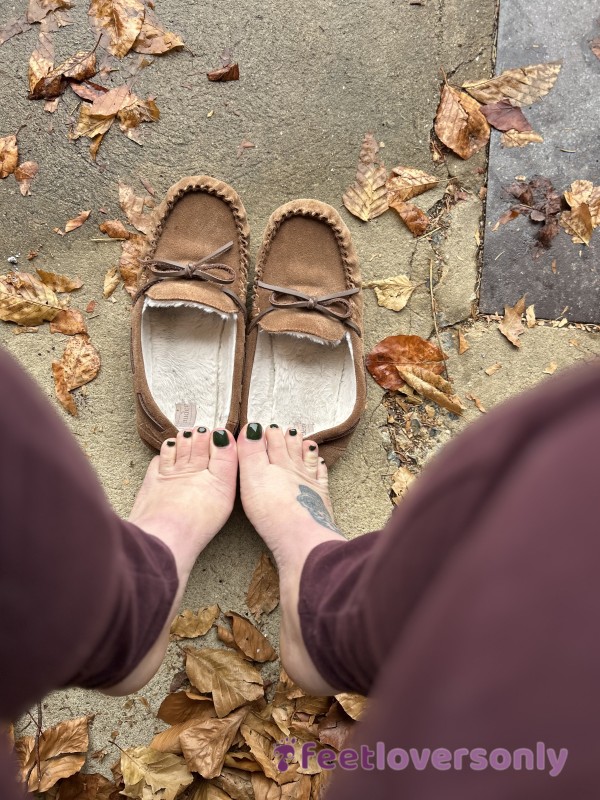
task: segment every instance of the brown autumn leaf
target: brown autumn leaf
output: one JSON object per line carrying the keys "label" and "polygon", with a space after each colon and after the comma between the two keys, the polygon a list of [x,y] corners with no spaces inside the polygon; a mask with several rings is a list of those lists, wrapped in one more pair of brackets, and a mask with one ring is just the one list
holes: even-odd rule
{"label": "brown autumn leaf", "polygon": [[72,0],[29,0],[26,16],[27,23],[33,23],[40,22],[50,13],[56,11],[64,11],[72,8],[74,4]]}
{"label": "brown autumn leaf", "polygon": [[379,147],[372,133],[366,133],[361,148],[355,181],[345,192],[342,199],[345,206],[353,215],[364,221],[368,221],[379,216],[388,210],[387,173],[383,164],[378,159]]}
{"label": "brown autumn leaf", "polygon": [[214,706],[210,698],[200,695],[193,691],[177,691],[168,695],[163,701],[157,713],[157,717],[168,724],[173,725],[177,725],[188,721],[192,719],[204,719],[215,716]]}
{"label": "brown autumn leaf", "polygon": [[512,207],[502,214],[492,228],[493,232],[497,231],[500,226],[506,224],[516,218],[521,214],[521,210],[518,208]]}
{"label": "brown autumn leaf", "polygon": [[600,186],[594,186],[591,181],[583,180],[578,180],[573,182],[569,190],[565,191],[564,196],[571,209],[562,213],[560,223],[567,233],[572,236],[573,242],[577,244],[583,243],[589,245],[594,229],[600,225]]}
{"label": "brown autumn leaf", "polygon": [[470,346],[463,331],[459,327],[458,332],[458,351],[459,355],[463,354],[470,349]]}
{"label": "brown autumn leaf", "polygon": [[246,597],[247,605],[254,617],[258,618],[264,613],[269,613],[275,609],[279,602],[279,581],[278,574],[270,558],[266,553],[262,553],[251,578]]}
{"label": "brown autumn leaf", "polygon": [[430,220],[427,214],[415,205],[410,203],[393,201],[388,205],[395,210],[414,237],[422,236],[426,231],[430,224]]}
{"label": "brown autumn leaf", "polygon": [[594,55],[599,59],[600,59],[600,37],[597,37],[590,42],[590,47]]}
{"label": "brown autumn leaf", "polygon": [[167,31],[158,19],[155,13],[149,8],[147,8],[141,30],[132,48],[135,52],[144,54],[155,55],[159,55],[185,46],[183,39],[176,34]]}
{"label": "brown autumn leaf", "polygon": [[55,390],[57,398],[65,410],[73,416],[78,416],[77,407],[70,392],[93,380],[97,375],[100,369],[100,356],[91,342],[89,336],[83,334],[74,336],[70,339],[60,360],[52,363],[52,369],[55,385]]}
{"label": "brown autumn leaf", "polygon": [[213,605],[193,611],[190,609],[186,609],[176,617],[171,626],[170,633],[182,638],[194,638],[203,636],[210,630],[220,613],[220,609],[218,605]]}
{"label": "brown autumn leaf", "polygon": [[124,788],[121,793],[131,798],[137,798],[141,800],[150,800],[150,798],[161,798],[161,800],[174,800],[194,779],[183,758],[173,754],[159,752],[147,747],[141,746],[124,750],[121,755],[120,767],[124,783]]}
{"label": "brown autumn leaf", "polygon": [[118,792],[118,787],[99,773],[89,774],[80,772],[64,780],[62,780],[58,787],[58,793],[55,800],[114,800]]}
{"label": "brown autumn leaf", "polygon": [[394,473],[392,477],[392,483],[391,488],[394,494],[393,501],[396,506],[405,495],[411,483],[415,480],[415,476],[405,467],[399,467]]}
{"label": "brown autumn leaf", "polygon": [[379,342],[367,356],[366,365],[368,370],[376,382],[385,389],[394,391],[400,389],[403,384],[396,367],[406,367],[421,366],[437,374],[442,374],[445,357],[444,353],[434,344],[415,335],[398,335],[388,337]]}
{"label": "brown autumn leaf", "polygon": [[497,372],[503,366],[499,363],[495,363],[483,371],[489,376],[491,376]]}
{"label": "brown autumn leaf", "polygon": [[85,762],[89,744],[88,727],[89,719],[85,716],[75,719],[63,721],[57,725],[42,732],[39,738],[39,770],[36,740],[34,736],[27,736],[20,739],[15,743],[15,751],[19,764],[21,779],[24,783],[28,779],[27,786],[30,792],[44,792],[50,789],[62,778],[66,778],[78,772]]}
{"label": "brown autumn leaf", "polygon": [[252,792],[252,788],[249,775],[243,771],[224,767],[220,775],[213,779],[211,783],[212,787],[220,789],[227,798],[235,798],[238,800],[255,800]]}
{"label": "brown autumn leaf", "polygon": [[328,712],[321,720],[318,725],[319,740],[322,744],[332,746],[338,751],[342,749],[354,726],[354,722],[346,713],[337,702],[334,702]]}
{"label": "brown autumn leaf", "polygon": [[464,159],[468,159],[485,146],[490,139],[490,127],[485,117],[481,112],[479,104],[466,94],[445,83],[442,88],[441,97],[435,120],[435,131],[439,139],[451,150]]}
{"label": "brown autumn leaf", "polygon": [[[198,784],[193,794],[191,794],[187,800],[231,800],[231,795],[227,794],[213,783],[205,780]],[[241,797],[241,795],[237,795],[237,797]]]}
{"label": "brown autumn leaf", "polygon": [[222,67],[206,72],[208,80],[214,82],[239,80],[239,65],[236,63],[231,63]]}
{"label": "brown autumn leaf", "polygon": [[241,724],[247,712],[246,708],[240,708],[223,718],[196,721],[180,735],[180,741],[184,757],[189,768],[206,779],[214,778],[221,772],[226,754],[235,739]]}
{"label": "brown autumn leaf", "polygon": [[106,300],[113,294],[119,284],[121,278],[118,267],[111,267],[105,275],[103,286],[103,296]]}
{"label": "brown autumn leaf", "polygon": [[126,290],[131,296],[135,295],[139,287],[140,278],[143,270],[141,262],[148,249],[148,243],[146,237],[140,234],[132,234],[127,241],[122,243],[122,250],[118,269]]}
{"label": "brown autumn leaf", "polygon": [[531,328],[535,327],[536,323],[535,308],[534,304],[527,306],[525,313],[527,328]]}
{"label": "brown autumn leaf", "polygon": [[32,26],[27,21],[26,17],[24,16],[11,20],[5,24],[0,29],[0,46],[13,37],[22,33],[29,29]]}
{"label": "brown autumn leaf", "polygon": [[122,107],[131,100],[131,92],[128,86],[123,85],[98,94],[91,104],[85,103],[81,105],[79,116],[75,129],[71,135],[73,141],[85,136],[93,140],[89,150],[94,161],[103,137],[108,132]]}
{"label": "brown autumn leaf", "polygon": [[559,217],[561,210],[561,198],[547,178],[537,175],[528,182],[522,180],[518,180],[504,190],[520,202],[503,214],[494,227],[494,230],[519,215],[527,216],[532,222],[543,223],[536,236],[537,256],[540,252],[540,248],[548,248],[559,231]]}
{"label": "brown autumn leaf", "polygon": [[58,28],[52,17],[47,17],[41,24],[37,46],[31,55],[28,67],[29,97],[34,99],[39,88],[43,85],[47,97],[55,97],[61,93],[63,85],[63,80],[61,76],[56,76],[51,80],[46,80],[54,68],[54,47],[52,34]]}
{"label": "brown autumn leaf", "polygon": [[128,100],[117,113],[120,130],[129,138],[139,144],[141,143],[140,134],[136,129],[143,123],[148,123],[157,122],[160,118],[160,112],[154,99],[150,97],[146,100],[143,100],[131,93]]}
{"label": "brown autumn leaf", "polygon": [[464,83],[463,87],[470,95],[483,104],[495,103],[505,99],[511,100],[513,105],[521,107],[531,105],[544,96],[551,90],[555,83],[562,65],[558,62],[548,62],[550,63],[532,65],[508,70],[491,79]]}
{"label": "brown autumn leaf", "polygon": [[[253,796],[253,800],[322,800],[322,795],[314,794],[311,790],[312,783],[310,775],[299,775],[295,781],[280,786],[275,782],[267,777],[262,773],[257,772],[251,775]],[[289,773],[282,773],[283,777]],[[320,774],[314,777],[320,777]]]}
{"label": "brown autumn leaf", "polygon": [[60,311],[50,324],[50,333],[61,333],[67,335],[87,334],[87,325],[82,313],[77,309],[67,308]]}
{"label": "brown autumn leaf", "polygon": [[412,168],[398,166],[393,169],[391,174],[387,181],[388,201],[403,202],[411,199],[435,187],[439,183],[439,179],[421,170]]}
{"label": "brown autumn leaf", "polygon": [[92,103],[100,97],[110,91],[109,89],[91,81],[84,81],[80,83],[69,81],[69,84],[73,92],[82,99]]}
{"label": "brown autumn leaf", "polygon": [[525,296],[522,296],[513,307],[505,306],[505,312],[503,320],[499,324],[499,330],[516,348],[521,346],[519,338],[525,330],[525,328],[522,323],[522,317],[525,312]]}
{"label": "brown autumn leaf", "polygon": [[123,223],[119,220],[107,220],[99,225],[99,230],[110,238],[128,240],[132,233],[126,229]]}
{"label": "brown autumn leaf", "polygon": [[237,707],[263,696],[263,682],[260,673],[236,652],[219,648],[205,648],[199,649],[187,648],[186,671],[191,682],[202,693],[211,692],[218,717],[224,717]]}
{"label": "brown autumn leaf", "polygon": [[481,112],[486,118],[489,124],[500,131],[516,131],[520,133],[533,131],[532,127],[519,107],[515,107],[507,98],[500,101],[481,106]]}
{"label": "brown autumn leaf", "polygon": [[0,179],[5,178],[14,173],[18,164],[18,148],[16,135],[10,135],[0,138]]}
{"label": "brown autumn leaf", "polygon": [[83,225],[87,220],[91,213],[91,209],[86,211],[81,211],[75,218],[69,219],[65,225],[64,231],[63,235],[77,229]]}
{"label": "brown autumn leaf", "polygon": [[31,194],[30,188],[32,183],[39,171],[39,166],[37,162],[31,161],[27,161],[19,165],[14,172],[15,178],[19,184],[20,193],[24,196],[30,196]]}
{"label": "brown autumn leaf", "polygon": [[150,197],[136,195],[134,189],[130,186],[119,181],[119,200],[120,206],[129,221],[136,229],[142,233],[147,234],[152,230],[154,218],[151,210],[149,213],[146,209],[152,210],[155,205],[155,201]]}
{"label": "brown autumn leaf", "polygon": [[36,326],[45,321],[52,321],[61,309],[58,298],[54,292],[34,275],[19,271],[0,276],[0,319],[13,322],[23,326]]}
{"label": "brown autumn leaf", "polygon": [[483,413],[487,413],[487,409],[484,406],[481,400],[476,396],[471,393],[467,393],[466,397],[473,402],[479,412]]}
{"label": "brown autumn leaf", "polygon": [[89,13],[93,27],[106,38],[106,47],[116,57],[123,58],[132,48],[142,30],[146,9],[144,3],[139,0],[90,0]]}
{"label": "brown autumn leaf", "polygon": [[404,309],[418,284],[412,283],[407,275],[402,274],[392,277],[378,280],[363,284],[364,286],[373,288],[377,299],[378,305],[394,311],[400,311]]}
{"label": "brown autumn leaf", "polygon": [[397,367],[397,369],[401,377],[410,388],[444,408],[458,415],[464,410],[459,398],[453,392],[452,384],[440,375],[418,366],[402,367]]}
{"label": "brown autumn leaf", "polygon": [[48,99],[55,98],[63,92],[68,84],[68,80],[80,82],[92,77],[96,74],[96,56],[94,51],[79,51],[73,56],[69,58],[57,67],[52,67],[46,75],[40,75],[34,83],[30,83],[30,99]]}
{"label": "brown autumn leaf", "polygon": [[501,145],[506,148],[523,147],[529,144],[538,143],[542,143],[544,140],[541,135],[533,131],[520,132],[515,130],[509,130],[501,135]]}
{"label": "brown autumn leaf", "polygon": [[270,738],[260,733],[247,725],[243,724],[240,730],[245,743],[249,748],[252,755],[261,768],[264,774],[272,780],[277,781],[281,774],[276,768],[274,758],[274,750],[275,742]]}
{"label": "brown autumn leaf", "polygon": [[51,272],[39,268],[35,269],[41,281],[55,292],[71,292],[80,289],[83,285],[82,281],[79,277],[72,278],[68,276]]}
{"label": "brown autumn leaf", "polygon": [[234,612],[230,611],[225,616],[231,619],[232,632],[235,645],[248,659],[258,662],[263,663],[267,661],[272,661],[277,659],[277,653],[263,634],[248,620],[242,616]]}

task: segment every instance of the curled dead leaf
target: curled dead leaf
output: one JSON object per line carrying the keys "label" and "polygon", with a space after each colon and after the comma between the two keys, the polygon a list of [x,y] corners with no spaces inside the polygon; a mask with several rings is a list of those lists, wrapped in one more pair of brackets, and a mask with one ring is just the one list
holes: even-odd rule
{"label": "curled dead leaf", "polygon": [[185,46],[183,39],[176,34],[167,31],[158,19],[152,8],[147,8],[141,30],[132,48],[135,52],[152,55],[159,55]]}
{"label": "curled dead leaf", "polygon": [[100,356],[87,335],[75,335],[70,339],[60,360],[52,363],[52,370],[54,378],[56,396],[63,407],[73,416],[78,416],[78,411],[72,396],[71,391],[88,383],[96,377],[100,369]]}
{"label": "curled dead leaf", "polygon": [[[151,210],[155,207],[155,202],[151,197],[137,196],[131,186],[119,182],[119,200],[120,206],[129,221],[136,229],[142,233],[147,234],[151,231],[153,224],[153,215]],[[149,213],[146,209],[150,209]]]}
{"label": "curled dead leaf", "polygon": [[409,200],[435,187],[439,183],[439,179],[421,170],[405,167],[398,166],[393,169],[391,174],[387,181],[388,200],[396,202],[401,202]]}
{"label": "curled dead leaf", "polygon": [[485,104],[495,103],[507,99],[511,100],[513,105],[521,107],[531,105],[544,96],[551,90],[555,83],[562,66],[560,62],[551,62],[543,64],[539,64],[507,70],[493,79],[464,83],[463,88],[478,101]]}
{"label": "curled dead leaf", "polygon": [[526,308],[525,316],[526,314],[526,323],[528,328],[532,328],[535,327],[536,323],[535,308],[533,303]]}
{"label": "curled dead leaf", "polygon": [[464,159],[468,159],[485,146],[490,139],[490,127],[485,117],[481,112],[479,104],[468,95],[445,83],[442,87],[441,98],[435,120],[435,131],[439,139],[451,150]]}
{"label": "curled dead leaf", "polygon": [[525,328],[522,323],[522,317],[525,311],[525,296],[522,296],[513,307],[505,306],[505,312],[503,320],[499,324],[499,330],[516,348],[521,346],[519,338],[525,330]]}
{"label": "curled dead leaf", "polygon": [[159,752],[147,747],[142,746],[124,750],[121,755],[120,767],[125,786],[122,793],[131,798],[142,800],[149,798],[159,797],[163,800],[174,800],[194,779],[183,758],[173,754]]}
{"label": "curled dead leaf", "polygon": [[21,778],[31,792],[45,792],[54,786],[60,779],[68,777],[78,772],[85,762],[89,744],[88,725],[89,721],[88,717],[81,717],[76,719],[64,721],[42,733],[39,738],[39,762],[35,736],[27,736],[20,739],[15,743],[15,753],[19,762]]}
{"label": "curled dead leaf", "polygon": [[104,279],[103,290],[103,296],[106,300],[113,294],[121,279],[118,267],[112,267],[107,272]]}
{"label": "curled dead leaf", "polygon": [[444,368],[445,355],[437,346],[419,336],[409,335],[399,335],[385,338],[375,346],[367,356],[366,365],[368,370],[376,382],[385,389],[393,391],[398,390],[403,384],[396,367],[407,367],[418,366],[425,367],[433,373],[440,374]]}
{"label": "curled dead leaf", "polygon": [[396,367],[403,381],[422,396],[431,400],[440,406],[458,415],[464,410],[459,398],[454,394],[452,384],[440,375],[419,366],[411,366],[409,367]]}
{"label": "curled dead leaf", "polygon": [[400,311],[405,308],[417,285],[411,282],[407,275],[402,274],[396,276],[374,281],[364,284],[366,286],[374,289],[377,300],[379,306],[387,308],[394,311]]}
{"label": "curled dead leaf", "polygon": [[239,80],[239,65],[236,63],[230,63],[230,64],[208,72],[207,75],[208,80],[214,82]]}
{"label": "curled dead leaf", "polygon": [[278,574],[269,556],[263,552],[256,566],[250,581],[246,596],[246,603],[253,615],[258,619],[262,613],[269,613],[275,609],[279,602],[279,583]]}
{"label": "curled dead leaf", "polygon": [[235,739],[241,724],[247,712],[245,708],[240,708],[224,718],[196,721],[180,734],[180,741],[183,754],[190,769],[207,779],[216,777],[222,770],[226,754]]}
{"label": "curled dead leaf", "polygon": [[33,23],[40,22],[50,13],[56,11],[62,11],[67,10],[73,7],[73,0],[29,0],[26,17],[28,23]]}
{"label": "curled dead leaf", "polygon": [[89,13],[92,24],[98,32],[105,36],[107,49],[116,57],[123,58],[131,49],[141,33],[146,11],[144,3],[139,0],[90,0]]}
{"label": "curled dead leaf", "polygon": [[242,616],[231,611],[224,615],[231,620],[233,640],[236,646],[246,658],[261,663],[277,659],[277,653],[263,634],[248,620]]}
{"label": "curled dead leaf", "polygon": [[459,327],[458,332],[458,351],[459,355],[463,354],[471,348],[462,330]]}
{"label": "curled dead leaf", "polygon": [[18,164],[18,148],[16,135],[10,135],[0,138],[0,180],[14,173]]}
{"label": "curled dead leaf", "polygon": [[52,289],[47,286],[34,275],[22,272],[9,272],[8,274],[0,276],[0,319],[13,322],[25,326],[35,326],[54,319],[61,309],[58,298]]}
{"label": "curled dead leaf", "polygon": [[83,225],[87,220],[91,213],[91,209],[86,211],[82,211],[75,217],[66,222],[64,232],[65,234],[72,231],[77,229]]}
{"label": "curled dead leaf", "polygon": [[194,638],[203,636],[210,630],[220,613],[220,609],[218,605],[212,605],[194,611],[187,609],[178,615],[173,622],[170,630],[171,634],[183,638]]}
{"label": "curled dead leaf", "polygon": [[422,236],[426,231],[430,224],[430,220],[427,214],[415,205],[410,203],[392,201],[388,205],[395,210],[410,231],[414,237]]}
{"label": "curled dead leaf", "polygon": [[15,178],[19,184],[20,193],[24,196],[30,196],[31,194],[30,187],[32,182],[39,172],[39,165],[33,161],[28,161],[19,165],[14,172]]}
{"label": "curled dead leaf", "polygon": [[394,494],[393,501],[396,506],[406,493],[411,483],[414,481],[415,477],[406,467],[401,466],[397,469],[392,477],[392,484],[391,489]]}
{"label": "curled dead leaf", "polygon": [[170,694],[164,699],[157,713],[157,717],[168,724],[175,726],[196,719],[206,719],[217,715],[213,704],[210,699],[194,692],[178,691]]}
{"label": "curled dead leaf", "polygon": [[60,333],[71,336],[79,334],[87,334],[87,325],[82,313],[77,309],[68,308],[60,311],[50,324],[50,333]]}
{"label": "curled dead leaf", "polygon": [[594,186],[591,181],[583,180],[578,180],[573,182],[569,190],[565,191],[564,196],[570,207],[569,211],[564,211],[561,216],[560,223],[567,233],[572,236],[573,242],[577,244],[582,243],[589,245],[594,229],[600,225],[600,186]]}
{"label": "curled dead leaf", "polygon": [[142,260],[148,248],[147,238],[140,234],[131,234],[128,240],[122,243],[122,250],[118,268],[120,276],[124,283],[125,289],[131,296],[135,295],[139,287],[140,278],[143,270],[142,264]]}
{"label": "curled dead leaf", "polygon": [[543,143],[544,139],[541,135],[533,131],[520,132],[515,130],[508,130],[502,134],[501,141],[501,145],[508,148],[517,147],[523,147],[529,144],[538,143]]}
{"label": "curled dead leaf", "polygon": [[120,220],[107,220],[99,225],[99,230],[110,238],[127,240],[131,235],[130,231],[128,231]]}

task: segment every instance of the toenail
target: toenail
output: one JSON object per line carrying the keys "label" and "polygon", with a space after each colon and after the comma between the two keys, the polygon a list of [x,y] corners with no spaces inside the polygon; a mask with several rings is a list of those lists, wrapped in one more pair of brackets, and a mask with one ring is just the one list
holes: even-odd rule
{"label": "toenail", "polygon": [[322,464],[326,463],[325,462],[325,461],[322,457],[320,460],[321,465]]}
{"label": "toenail", "polygon": [[278,428],[279,426],[277,424],[273,423],[274,424],[270,424],[270,428]]}
{"label": "toenail", "polygon": [[308,446],[310,451],[315,451],[317,449],[317,445],[312,444]]}
{"label": "toenail", "polygon": [[202,426],[197,429],[198,433],[203,434],[207,432],[207,428],[206,428]]}
{"label": "toenail", "polygon": [[293,428],[288,431],[289,435],[294,436],[298,435],[297,434],[297,429]]}
{"label": "toenail", "polygon": [[250,423],[247,427],[247,434],[246,432],[247,439],[254,440],[260,440],[262,436],[262,427],[260,423]]}
{"label": "toenail", "polygon": [[214,430],[213,433],[213,440],[214,444],[218,447],[224,447],[228,446],[229,442],[229,438],[227,432],[224,430]]}
{"label": "toenail", "polygon": [[175,440],[167,440],[167,446],[171,447],[175,446],[176,443]]}
{"label": "toenail", "polygon": [[191,438],[192,434],[192,432],[187,430],[183,432],[183,437],[186,438]]}

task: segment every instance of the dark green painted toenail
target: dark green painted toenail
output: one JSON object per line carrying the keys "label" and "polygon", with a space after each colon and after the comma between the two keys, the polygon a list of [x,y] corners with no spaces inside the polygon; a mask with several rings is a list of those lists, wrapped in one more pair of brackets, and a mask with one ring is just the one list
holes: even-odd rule
{"label": "dark green painted toenail", "polygon": [[296,436],[297,434],[297,429],[293,428],[291,429],[289,429],[288,434],[292,436]]}
{"label": "dark green painted toenail", "polygon": [[313,444],[309,445],[309,450],[311,451],[315,451],[317,448],[317,446]]}
{"label": "dark green painted toenail", "polygon": [[192,434],[192,432],[187,430],[183,432],[183,437],[186,438],[191,438]]}
{"label": "dark green painted toenail", "polygon": [[198,433],[203,434],[207,432],[207,428],[206,428],[202,426],[197,429]]}
{"label": "dark green painted toenail", "polygon": [[175,440],[167,440],[167,446],[171,447],[175,446],[176,443]]}
{"label": "dark green painted toenail", "polygon": [[229,442],[229,438],[227,432],[224,430],[214,430],[213,433],[213,440],[214,444],[218,447],[224,447],[228,446]]}
{"label": "dark green painted toenail", "polygon": [[270,428],[278,428],[279,426],[277,424],[273,423],[274,424],[270,424]]}
{"label": "dark green painted toenail", "polygon": [[325,461],[322,457],[320,460],[321,464],[324,464],[325,462]]}
{"label": "dark green painted toenail", "polygon": [[254,440],[260,440],[263,432],[262,427],[260,423],[249,423],[247,427],[247,434],[246,432],[247,439]]}

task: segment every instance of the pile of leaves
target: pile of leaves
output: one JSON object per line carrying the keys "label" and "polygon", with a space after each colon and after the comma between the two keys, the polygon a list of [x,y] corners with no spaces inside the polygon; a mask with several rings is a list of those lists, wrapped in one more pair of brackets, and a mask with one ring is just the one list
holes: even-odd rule
{"label": "pile of leaves", "polygon": [[[562,66],[558,61],[506,70],[500,75],[490,79],[464,83],[462,88],[451,86],[446,80],[442,85],[440,102],[435,119],[434,128],[436,135],[443,144],[462,159],[469,159],[489,142],[491,126],[502,132],[501,143],[507,147],[520,147],[543,140],[542,136],[534,131],[521,109],[538,101],[552,89]],[[439,147],[434,149],[434,160],[439,157]]]}
{"label": "pile of leaves", "polygon": [[[119,761],[114,765],[112,782],[100,774],[81,773],[89,750],[89,716],[65,721],[53,727],[18,739],[14,745],[23,781],[31,792],[39,792],[47,800],[114,800],[123,796],[143,800],[154,797],[172,800],[184,794],[192,800],[320,800],[330,773],[322,771],[313,755],[304,769],[299,756],[303,742],[315,742],[316,751],[326,748],[341,750],[355,722],[364,711],[365,698],[347,693],[331,697],[313,697],[304,693],[281,668],[275,688],[264,682],[259,666],[278,657],[268,640],[248,618],[230,611],[226,616],[230,624],[220,621],[220,609],[216,605],[194,611],[184,611],[173,623],[172,636],[189,639],[204,636],[214,625],[225,647],[185,647],[185,672],[175,678],[170,691],[158,710],[157,717],[169,726],[146,745],[123,749],[111,742],[120,752]],[[271,612],[278,604],[278,577],[269,556],[263,555],[254,571],[247,594],[247,604],[256,618]],[[296,751],[285,772],[277,769],[280,758],[273,748],[288,737]]]}

